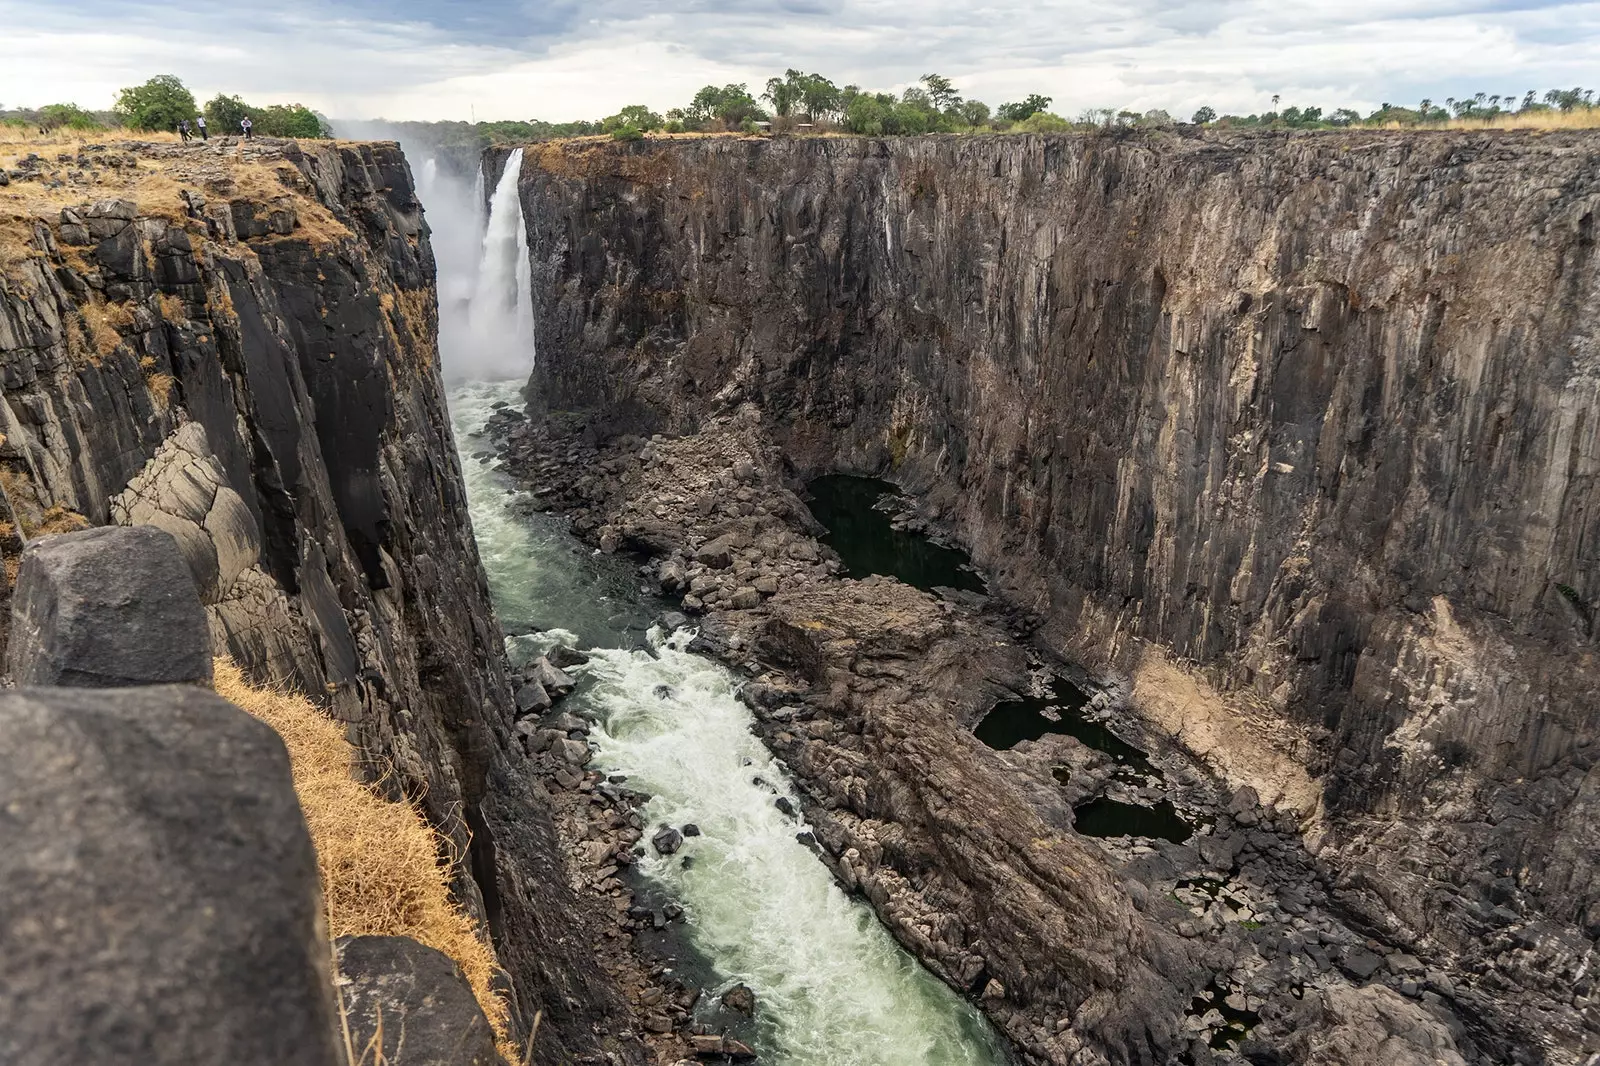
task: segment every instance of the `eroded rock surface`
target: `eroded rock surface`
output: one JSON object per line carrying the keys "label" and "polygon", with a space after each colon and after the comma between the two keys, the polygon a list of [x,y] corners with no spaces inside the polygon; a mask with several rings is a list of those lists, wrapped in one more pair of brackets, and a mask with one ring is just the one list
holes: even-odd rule
{"label": "eroded rock surface", "polygon": [[[561,412],[590,440],[697,432],[749,405],[757,445],[779,449],[774,475],[796,481],[830,470],[892,475],[993,574],[993,591],[1037,616],[1046,648],[1126,681],[1143,721],[1179,739],[1232,787],[1248,786],[1300,828],[1337,910],[1383,944],[1423,960],[1439,980],[1413,980],[1413,991],[1452,1003],[1477,1043],[1470,1055],[1580,1063],[1600,1050],[1595,988],[1597,715],[1593,617],[1600,579],[1592,527],[1600,446],[1595,134],[1357,132],[1325,135],[1193,134],[547,146],[526,155],[522,181],[540,326],[540,357],[530,389],[536,413]],[[755,581],[695,583],[694,567],[735,561],[740,547],[687,543],[667,575],[706,607],[749,609]],[[592,518],[623,542],[672,553],[667,521],[642,508]],[[721,492],[686,511],[742,506],[731,467]],[[784,589],[782,564],[755,575]]]}
{"label": "eroded rock surface", "polygon": [[638,1061],[629,1008],[595,961],[544,794],[525,770],[501,640],[474,545],[439,372],[434,267],[428,233],[406,160],[394,144],[264,141],[247,146],[218,140],[193,146],[116,143],[81,170],[12,184],[0,247],[0,453],[1,549],[12,563],[23,541],[65,526],[118,522],[157,527],[174,537],[197,582],[216,652],[233,656],[254,681],[298,687],[344,723],[370,778],[419,805],[450,843],[456,898],[492,936],[512,999],[513,1030],[524,1033],[542,1011],[536,1062]]}
{"label": "eroded rock surface", "polygon": [[0,938],[0,1060],[19,1066],[88,1062],[135,1066],[183,1066],[203,1062],[329,1066],[342,1062],[316,859],[295,792],[283,743],[270,728],[208,691],[184,685],[124,689],[24,689],[0,693],[0,813],[6,845],[0,852],[0,897],[7,901]]}

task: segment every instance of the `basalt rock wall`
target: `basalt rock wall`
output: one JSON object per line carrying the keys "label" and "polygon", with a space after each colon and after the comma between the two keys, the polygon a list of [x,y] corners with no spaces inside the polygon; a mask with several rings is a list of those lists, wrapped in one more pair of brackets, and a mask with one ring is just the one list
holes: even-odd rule
{"label": "basalt rock wall", "polygon": [[1595,614],[1600,598],[1600,280],[1594,222],[1600,203],[1600,134],[1356,132],[1308,135],[1163,134],[1116,136],[698,141],[530,147],[520,180],[534,266],[539,355],[529,394],[536,408],[589,411],[595,432],[691,431],[708,415],[753,400],[799,478],[833,469],[893,476],[975,552],[1007,596],[1038,611],[1056,648],[1130,682],[1134,705],[1234,779],[1303,814],[1311,842],[1337,871],[1346,908],[1423,953],[1493,960],[1508,977],[1570,1001],[1600,930],[1595,828],[1600,822]]}
{"label": "basalt rock wall", "polygon": [[509,735],[513,719],[498,630],[474,544],[439,371],[433,254],[406,160],[394,143],[309,145],[261,140],[249,145],[120,145],[47,168],[36,164],[4,192],[18,212],[0,219],[0,433],[8,562],[27,538],[90,524],[153,524],[174,535],[199,585],[217,654],[231,654],[258,683],[287,683],[313,696],[344,722],[372,780],[419,803],[452,844],[457,898],[491,931],[514,998],[514,1024],[525,1032],[540,1010],[539,1061],[586,1061],[626,1025],[626,1010],[573,930],[578,920],[542,790],[526,777]]}

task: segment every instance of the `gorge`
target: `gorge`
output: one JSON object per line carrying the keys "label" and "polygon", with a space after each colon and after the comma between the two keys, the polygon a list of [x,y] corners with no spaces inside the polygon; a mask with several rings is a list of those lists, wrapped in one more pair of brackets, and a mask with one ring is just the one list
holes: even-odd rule
{"label": "gorge", "polygon": [[454,895],[493,946],[512,1031],[541,1063],[665,1063],[752,1047],[759,1061],[807,1063],[1529,1063],[1586,1066],[1599,1054],[1595,609],[1600,287],[1594,253],[1600,142],[1591,132],[1360,132],[1340,133],[1133,132],[1066,136],[589,139],[489,150],[478,164],[386,142],[112,145],[0,191],[3,553],[13,578],[24,543],[81,525],[153,525],[172,534],[193,574],[215,647],[255,681],[305,692],[345,727],[362,778],[420,808],[446,841]]}
{"label": "gorge", "polygon": [[[1175,738],[1231,788],[1249,788],[1297,830],[1344,920],[1438,978],[1411,983],[1455,1012],[1490,1061],[1583,1061],[1594,1052],[1594,684],[1591,630],[1595,372],[1594,147],[1591,134],[1362,133],[1310,137],[1207,134],[1071,138],[703,140],[657,145],[550,144],[528,152],[522,178],[541,352],[530,387],[531,410],[579,420],[589,439],[688,439],[740,440],[773,476],[794,485],[831,470],[890,476],[993,573],[1000,598],[1034,614],[1035,645],[1094,670],[1153,732]],[[663,481],[631,488],[623,467],[605,467],[624,483],[591,506],[596,540],[689,558],[722,527],[657,511]],[[741,613],[733,580],[710,600],[711,619]]]}

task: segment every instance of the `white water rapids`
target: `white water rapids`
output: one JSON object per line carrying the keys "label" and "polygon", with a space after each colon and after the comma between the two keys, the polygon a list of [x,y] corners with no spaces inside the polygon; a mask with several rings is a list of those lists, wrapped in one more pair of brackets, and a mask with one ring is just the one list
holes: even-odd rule
{"label": "white water rapids", "polygon": [[[643,632],[659,605],[642,593],[631,561],[588,551],[556,519],[526,513],[516,505],[527,497],[489,463],[473,456],[487,445],[480,432],[498,404],[518,404],[519,379],[461,382],[451,390],[451,406],[478,546],[514,658],[559,640],[587,647],[591,662],[575,669],[581,686],[566,706],[597,720],[595,768],[628,777],[628,785],[652,796],[644,811],[648,825],[700,826],[675,856],[659,856],[649,847],[638,867],[684,907],[686,937],[716,970],[720,990],[742,980],[756,993],[756,1038],[759,1062],[792,1066],[981,1066],[1006,1062],[997,1037],[975,1009],[924,970],[881,926],[866,904],[847,897],[813,853],[795,838],[807,826],[774,806],[779,794],[799,805],[792,783],[754,733],[752,713],[736,698],[736,677],[716,663],[683,650],[690,633]],[[495,190],[471,298],[450,304],[470,319],[441,332],[446,368],[504,368],[502,375],[526,375],[532,356],[532,318],[525,236],[516,194],[517,152]]]}

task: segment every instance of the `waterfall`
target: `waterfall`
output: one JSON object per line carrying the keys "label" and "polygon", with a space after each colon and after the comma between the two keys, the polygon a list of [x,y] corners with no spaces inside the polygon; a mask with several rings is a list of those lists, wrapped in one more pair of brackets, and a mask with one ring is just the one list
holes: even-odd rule
{"label": "waterfall", "polygon": [[647,847],[638,865],[643,875],[677,899],[686,913],[684,933],[717,973],[708,1003],[735,981],[746,982],[758,999],[754,1038],[768,1066],[999,1066],[1008,1061],[1000,1040],[975,1009],[939,982],[899,946],[863,902],[847,897],[818,858],[795,836],[811,827],[774,806],[779,795],[798,808],[800,796],[783,767],[755,735],[753,714],[737,697],[739,679],[719,664],[684,650],[688,634],[644,633],[663,604],[641,594],[636,566],[629,557],[599,555],[578,542],[560,518],[527,513],[524,496],[492,465],[473,458],[496,406],[517,402],[515,383],[464,382],[452,389],[451,406],[475,535],[497,611],[505,625],[512,660],[522,661],[558,642],[588,647],[590,661],[573,669],[582,682],[567,706],[596,720],[594,768],[626,776],[629,785],[651,796],[644,813],[646,825],[695,823],[702,830],[670,858]]}
{"label": "waterfall", "polygon": [[492,380],[527,376],[534,357],[534,324],[532,300],[532,272],[526,230],[518,189],[523,149],[513,149],[491,197],[468,312],[463,347],[453,354],[453,375]]}

